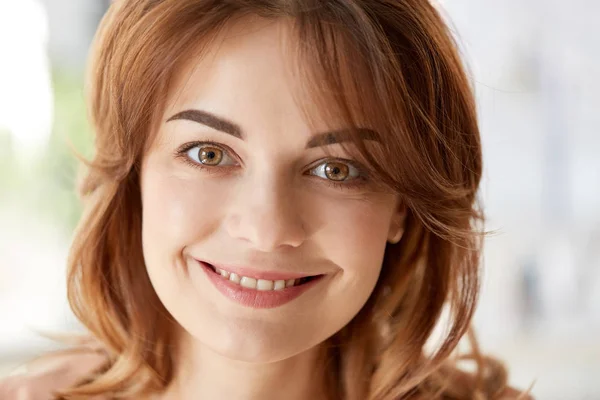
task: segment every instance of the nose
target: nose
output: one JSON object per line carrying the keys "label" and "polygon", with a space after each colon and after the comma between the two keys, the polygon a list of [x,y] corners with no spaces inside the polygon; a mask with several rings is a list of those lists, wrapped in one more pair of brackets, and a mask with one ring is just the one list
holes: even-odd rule
{"label": "nose", "polygon": [[304,242],[306,235],[302,218],[296,198],[296,193],[288,183],[274,177],[267,177],[263,175],[240,184],[235,200],[231,203],[225,223],[229,236],[246,241],[256,250],[266,252],[272,252],[287,247],[298,247]]}

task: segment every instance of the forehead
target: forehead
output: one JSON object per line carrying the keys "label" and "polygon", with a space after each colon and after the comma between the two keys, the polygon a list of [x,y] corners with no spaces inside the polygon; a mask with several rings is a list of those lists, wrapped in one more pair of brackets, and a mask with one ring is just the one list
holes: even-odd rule
{"label": "forehead", "polygon": [[[292,126],[309,134],[317,125],[319,129],[335,128],[335,124],[323,117],[309,95],[306,84],[297,67],[297,55],[294,49],[295,38],[290,20],[283,19],[269,20],[256,17],[244,17],[231,22],[202,45],[200,51],[190,51],[189,58],[172,77],[165,112],[166,117],[184,109],[197,108],[232,118],[249,130],[261,128],[281,129]],[[306,110],[310,114],[311,122],[304,118]]]}

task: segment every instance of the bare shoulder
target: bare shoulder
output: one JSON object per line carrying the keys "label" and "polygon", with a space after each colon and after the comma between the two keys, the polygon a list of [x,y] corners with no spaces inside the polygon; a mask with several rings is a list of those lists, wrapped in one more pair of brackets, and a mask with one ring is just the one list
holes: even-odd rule
{"label": "bare shoulder", "polygon": [[86,347],[79,347],[49,353],[28,362],[20,372],[0,380],[0,399],[37,400],[47,400],[51,398],[54,391],[65,389],[74,385],[89,374],[100,368],[107,362],[107,358],[102,352]]}

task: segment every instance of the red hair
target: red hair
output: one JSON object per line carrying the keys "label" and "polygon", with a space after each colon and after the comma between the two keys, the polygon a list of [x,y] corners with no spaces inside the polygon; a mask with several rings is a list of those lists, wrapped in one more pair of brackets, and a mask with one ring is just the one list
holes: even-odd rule
{"label": "red hair", "polygon": [[[146,272],[142,255],[139,173],[140,163],[162,109],[171,78],[193,52],[201,53],[212,37],[232,19],[246,15],[290,19],[297,37],[295,54],[309,93],[324,112],[354,128],[364,123],[381,134],[386,145],[384,149],[369,149],[358,137],[348,149],[364,160],[382,186],[399,194],[407,208],[405,235],[399,243],[387,245],[380,280],[367,303],[349,324],[324,343],[322,356],[327,368],[330,398],[343,400],[440,398],[451,399],[494,398],[506,389],[506,369],[496,360],[482,356],[472,334],[472,358],[478,372],[469,376],[459,370],[452,355],[460,339],[468,332],[478,299],[483,217],[477,206],[477,194],[482,172],[482,155],[473,91],[451,34],[439,13],[427,0],[225,0],[122,0],[112,5],[98,29],[89,66],[89,107],[96,136],[96,153],[81,187],[86,206],[69,256],[68,297],[75,315],[111,354],[105,366],[80,384],[60,393],[65,398],[89,398],[101,394],[137,398],[165,388],[172,378],[175,362],[172,355],[174,321],[158,299]],[[450,317],[446,336],[431,355],[424,348],[446,304]]]}

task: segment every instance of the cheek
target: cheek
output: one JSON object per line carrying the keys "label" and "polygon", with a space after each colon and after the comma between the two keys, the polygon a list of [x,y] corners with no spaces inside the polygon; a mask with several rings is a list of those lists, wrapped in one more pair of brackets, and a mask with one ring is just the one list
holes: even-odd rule
{"label": "cheek", "polygon": [[384,201],[367,201],[358,200],[340,203],[337,207],[330,207],[325,217],[327,221],[327,229],[324,230],[321,242],[329,255],[346,273],[355,274],[374,272],[378,273],[383,257],[391,216],[391,203]]}
{"label": "cheek", "polygon": [[194,179],[188,176],[179,176],[155,170],[147,169],[142,185],[143,219],[143,237],[146,244],[163,248],[167,246],[173,251],[180,252],[184,246],[201,239],[215,230],[224,206],[224,202],[228,198],[226,190],[218,185],[215,181]]}
{"label": "cheek", "polygon": [[393,207],[393,202],[386,199],[378,199],[374,201],[342,201],[335,207],[331,205],[325,209],[321,218],[326,221],[326,229],[322,229],[318,240],[326,257],[338,266],[342,272],[340,277],[341,289],[336,301],[336,307],[346,313],[348,318],[353,317],[369,298],[378,280],[383,260]]}
{"label": "cheek", "polygon": [[[181,304],[179,298],[182,291],[191,296],[195,291],[190,283],[188,267],[185,256],[185,250],[191,245],[202,242],[213,234],[218,228],[227,195],[227,186],[217,184],[217,180],[199,179],[197,174],[176,171],[157,162],[148,162],[145,166],[141,182],[142,212],[142,247],[145,264],[152,283],[160,299],[174,315],[187,308]],[[178,315],[183,320],[189,320],[185,315]]]}
{"label": "cheek", "polygon": [[228,196],[226,186],[218,184],[217,180],[199,179],[197,174],[179,171],[165,163],[161,164],[160,160],[149,158],[144,167],[141,182],[142,212],[142,246],[145,264],[156,293],[167,308],[179,321],[191,321],[198,317],[187,315],[188,306],[181,302],[181,298],[195,298],[195,289],[190,283],[189,273],[184,251],[188,246],[199,243],[214,234],[219,225],[225,200]]}
{"label": "cheek", "polygon": [[319,329],[315,327],[323,337],[329,337],[353,319],[371,296],[380,274],[393,207],[393,202],[385,199],[370,200],[362,199],[351,200],[338,198],[334,201],[319,200],[319,209],[311,208],[320,221],[320,231],[314,238],[325,258],[337,266],[339,270],[328,291],[328,295],[321,300],[321,306],[314,308],[312,312],[315,321],[320,321]]}

